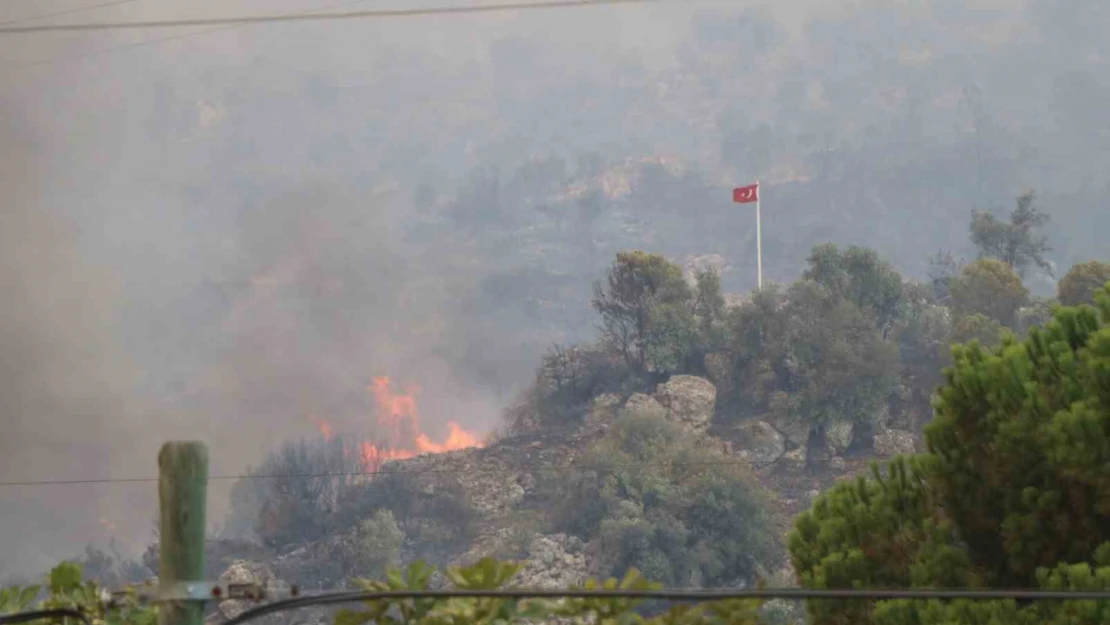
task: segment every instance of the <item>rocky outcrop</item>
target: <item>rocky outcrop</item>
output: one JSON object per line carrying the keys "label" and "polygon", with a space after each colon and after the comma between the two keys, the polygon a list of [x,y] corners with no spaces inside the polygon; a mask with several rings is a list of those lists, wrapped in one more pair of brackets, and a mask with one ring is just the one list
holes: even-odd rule
{"label": "rocky outcrop", "polygon": [[880,429],[875,435],[873,441],[873,447],[876,454],[882,456],[891,456],[903,454],[912,454],[916,452],[915,438],[912,432],[906,430],[894,429]]}
{"label": "rocky outcrop", "polygon": [[646,416],[663,417],[667,416],[667,409],[654,397],[640,393],[634,393],[627,400],[623,408],[623,413],[633,413]]}
{"label": "rocky outcrop", "polygon": [[807,448],[803,446],[784,453],[776,464],[782,470],[790,472],[799,472],[805,469],[807,465]]}
{"label": "rocky outcrop", "polygon": [[515,585],[525,588],[562,589],[578,585],[584,582],[588,576],[585,544],[577,538],[563,534],[545,535],[536,534],[530,543],[525,566],[513,581]]}
{"label": "rocky outcrop", "polygon": [[805,447],[808,445],[811,429],[811,424],[801,417],[795,414],[789,414],[785,415],[765,415],[764,419],[772,425],[785,437],[788,447],[792,448],[801,447]]}
{"label": "rocky outcrop", "polygon": [[603,434],[618,414],[622,397],[614,393],[607,393],[595,397],[591,402],[583,423],[583,431],[588,434]]}
{"label": "rocky outcrop", "polygon": [[[219,577],[219,581],[231,584],[250,584],[259,586],[271,593],[288,590],[289,586],[281,580],[276,578],[270,566],[257,562],[240,560],[234,562]],[[332,612],[328,608],[316,607],[293,610],[260,618],[256,622],[266,625],[324,625],[332,621]],[[204,621],[209,625],[214,625],[228,619],[238,616],[247,610],[258,605],[258,602],[238,599],[233,599],[220,602],[213,613]],[[274,597],[281,595],[270,595]]]}
{"label": "rocky outcrop", "polygon": [[732,445],[733,453],[757,466],[763,466],[773,463],[783,456],[786,450],[785,437],[772,426],[764,421],[750,421],[737,426],[728,436]]}
{"label": "rocky outcrop", "polygon": [[654,397],[666,410],[667,417],[695,431],[704,431],[710,426],[715,410],[717,391],[711,382],[703,378],[685,375],[676,375],[657,386]]}
{"label": "rocky outcrop", "polygon": [[850,446],[853,440],[854,430],[854,424],[846,420],[838,420],[826,424],[824,431],[824,439],[826,446],[832,455],[839,455],[844,453]]}
{"label": "rocky outcrop", "polygon": [[[219,581],[231,584],[251,584],[265,587],[276,581],[273,571],[267,565],[260,563],[240,560],[233,563],[224,573],[219,576]],[[241,600],[229,600],[221,602],[218,606],[218,611],[224,619],[234,618],[255,604],[252,602]]]}
{"label": "rocky outcrop", "polygon": [[[493,450],[469,449],[452,452],[421,456],[403,462],[403,472],[413,475],[416,491],[431,496],[441,489],[457,486],[465,495],[469,506],[479,517],[494,517],[507,513],[526,495],[525,487],[520,483],[521,467],[517,463]],[[526,452],[527,448],[518,451]]]}

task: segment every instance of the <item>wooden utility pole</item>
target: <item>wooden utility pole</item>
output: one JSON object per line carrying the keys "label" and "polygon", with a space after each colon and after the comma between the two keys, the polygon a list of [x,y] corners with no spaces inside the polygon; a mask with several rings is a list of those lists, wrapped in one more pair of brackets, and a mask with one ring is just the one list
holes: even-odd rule
{"label": "wooden utility pole", "polygon": [[[159,453],[160,547],[160,585],[167,590],[180,582],[198,582],[203,580],[206,518],[206,490],[208,475],[208,452],[204,442],[169,442],[164,445]],[[161,604],[159,625],[203,625],[203,603],[198,601],[181,601]]]}

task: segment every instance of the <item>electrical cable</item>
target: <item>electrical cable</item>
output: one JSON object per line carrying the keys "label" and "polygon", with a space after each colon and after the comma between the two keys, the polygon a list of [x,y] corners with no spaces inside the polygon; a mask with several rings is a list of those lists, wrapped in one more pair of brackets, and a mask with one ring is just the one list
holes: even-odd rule
{"label": "electrical cable", "polygon": [[681,602],[694,602],[753,599],[947,599],[993,600],[1006,599],[1073,600],[1110,600],[1110,592],[1104,591],[974,590],[899,590],[773,589],[751,590],[668,590],[648,591],[616,590],[537,590],[511,589],[507,590],[448,590],[426,591],[338,592],[281,600],[250,609],[226,621],[221,625],[237,625],[278,612],[318,605],[331,605],[389,599],[507,598],[516,599],[565,598],[627,598]]}
{"label": "electrical cable", "polygon": [[0,615],[0,625],[13,625],[30,622],[42,619],[59,618],[76,618],[82,621],[86,625],[93,625],[91,620],[84,612],[74,609],[51,609],[49,610],[39,610]]}
{"label": "electrical cable", "polygon": [[[202,29],[185,33],[98,49],[85,54],[56,57],[14,66],[13,70],[26,69],[69,62],[78,62],[120,51],[179,40],[216,32],[233,30],[250,24],[233,24]],[[291,12],[284,15],[306,15],[330,10],[345,6],[360,4],[368,0],[346,0],[303,11]]]}
{"label": "electrical cable", "polygon": [[[217,481],[247,479],[306,479],[410,474],[414,475],[435,474],[459,474],[456,469],[421,469],[411,470],[400,469],[394,470],[307,473],[303,474],[234,474],[209,476],[208,481]],[[134,478],[100,478],[69,480],[40,480],[0,482],[0,487],[22,487],[68,485],[127,483],[150,483],[159,481],[158,477],[138,477]],[[748,461],[704,461],[700,462],[641,463],[631,463],[610,465],[605,469],[618,469],[664,467],[687,468],[722,466],[752,466]],[[550,467],[542,470],[548,470],[556,472],[586,472],[599,470],[604,467],[578,466],[571,465],[563,468]]]}
{"label": "electrical cable", "polygon": [[501,12],[505,11],[587,7],[661,2],[665,0],[545,0],[537,2],[520,2],[485,5],[431,7],[416,9],[350,11],[341,13],[263,15],[236,17],[127,22],[116,22],[50,25],[0,28],[0,34],[26,34],[44,32],[87,31],[164,28],[195,26],[223,26],[296,21],[363,19],[438,16]]}
{"label": "electrical cable", "polygon": [[140,0],[111,0],[111,1],[93,5],[68,9],[60,11],[6,21],[0,22],[0,26],[4,26],[32,21],[34,21],[78,13],[85,12],[107,7],[135,2]]}

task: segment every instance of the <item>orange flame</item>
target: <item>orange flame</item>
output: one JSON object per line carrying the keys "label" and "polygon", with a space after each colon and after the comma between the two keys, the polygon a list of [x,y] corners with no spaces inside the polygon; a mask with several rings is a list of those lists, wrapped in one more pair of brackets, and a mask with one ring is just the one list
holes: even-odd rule
{"label": "orange flame", "polygon": [[309,415],[308,417],[319,429],[326,440],[330,440],[334,434],[334,428],[330,423],[313,415]]}
{"label": "orange flame", "polygon": [[465,430],[453,420],[447,423],[449,431],[447,438],[441,443],[437,443],[421,430],[416,398],[420,388],[413,386],[405,393],[397,393],[392,390],[392,383],[389,377],[378,377],[373,379],[369,388],[375,399],[378,423],[385,428],[389,437],[386,446],[379,447],[367,442],[362,443],[363,459],[369,467],[376,468],[387,461],[411,458],[419,454],[437,453],[481,446],[481,441],[476,435]]}

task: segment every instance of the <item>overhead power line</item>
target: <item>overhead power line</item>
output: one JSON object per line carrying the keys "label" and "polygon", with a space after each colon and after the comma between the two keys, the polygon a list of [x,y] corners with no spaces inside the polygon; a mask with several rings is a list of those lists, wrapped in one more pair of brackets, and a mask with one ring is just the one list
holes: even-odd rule
{"label": "overhead power line", "polygon": [[112,6],[130,3],[139,1],[137,0],[111,0],[111,1],[93,5],[74,8],[22,18],[0,22],[0,26],[4,26],[38,20],[91,11]]}
{"label": "overhead power line", "polygon": [[[526,599],[564,599],[617,598],[692,603],[717,601],[778,599],[797,600],[827,599],[836,600],[887,600],[898,599],[921,600],[977,600],[1110,601],[1110,591],[993,589],[807,589],[777,588],[748,590],[716,589],[631,590],[617,589],[572,589],[564,590],[542,589],[352,591],[329,592],[280,600],[246,610],[222,623],[222,625],[240,625],[276,613],[313,606],[392,600],[446,599],[459,598]],[[78,609],[60,609],[0,615],[0,625],[11,625],[49,618],[76,618],[90,625],[88,615]],[[169,599],[147,599],[151,603],[181,602],[181,598]],[[211,596],[194,600],[204,602],[219,601]]]}
{"label": "overhead power line", "polygon": [[978,590],[929,590],[905,589],[877,590],[799,589],[731,590],[671,590],[645,591],[623,590],[542,590],[509,589],[497,590],[389,591],[383,592],[337,592],[277,601],[245,611],[233,618],[227,620],[221,625],[241,625],[252,620],[278,612],[317,605],[330,605],[388,599],[506,598],[515,599],[560,598],[627,598],[681,602],[696,602],[753,599],[939,599],[997,600],[1002,599],[1072,600],[1110,600],[1110,592],[1100,591]]}
{"label": "overhead power line", "polygon": [[[106,47],[84,54],[51,58],[14,66],[15,70],[34,68],[70,62],[77,62],[121,51],[180,40],[217,32],[232,30],[243,27],[250,24],[232,24],[212,27],[184,33],[126,44]],[[300,15],[307,15],[324,12],[342,7],[363,3],[368,0],[346,0],[302,11],[289,12],[283,15],[295,16]]]}
{"label": "overhead power line", "polygon": [[71,24],[56,24],[0,28],[0,34],[25,34],[46,32],[97,31],[112,30],[166,28],[198,26],[223,26],[279,22],[390,18],[458,15],[501,12],[519,10],[570,8],[661,2],[665,0],[548,0],[537,2],[523,2],[483,5],[432,7],[416,9],[372,10],[316,14],[291,14],[244,16],[239,17],[144,21]]}
{"label": "overhead power line", "polygon": [[[331,472],[296,474],[234,474],[209,476],[208,481],[218,481],[248,479],[264,479],[268,480],[352,477],[367,477],[383,475],[459,474],[458,469],[382,469],[371,471]],[[690,468],[722,466],[752,466],[748,461],[719,461],[638,463],[617,464],[601,467],[582,465],[569,465],[565,467],[550,467],[535,469],[536,473],[545,471],[567,473],[574,472],[578,473],[610,469],[650,468],[657,467]],[[133,478],[99,478],[68,480],[37,480],[0,482],[0,487],[25,487],[126,483],[149,483],[158,482],[158,477],[135,477]]]}

